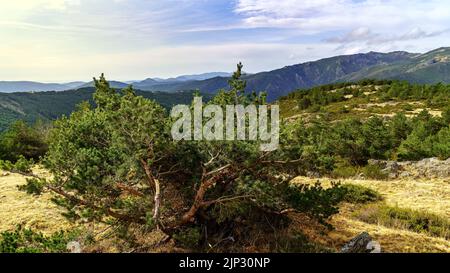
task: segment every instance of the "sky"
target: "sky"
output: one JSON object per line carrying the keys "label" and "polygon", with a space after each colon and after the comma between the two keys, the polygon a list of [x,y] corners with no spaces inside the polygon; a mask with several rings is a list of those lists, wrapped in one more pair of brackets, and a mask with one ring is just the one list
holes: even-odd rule
{"label": "sky", "polygon": [[217,71],[232,72],[237,62],[242,61],[246,72],[253,73],[338,55],[360,53],[372,51],[385,52],[400,50],[419,53],[450,45],[450,0],[197,0],[0,0],[0,80],[28,80],[48,82],[86,81],[105,72],[107,79],[122,80],[140,80],[150,77],[170,77],[180,75]]}

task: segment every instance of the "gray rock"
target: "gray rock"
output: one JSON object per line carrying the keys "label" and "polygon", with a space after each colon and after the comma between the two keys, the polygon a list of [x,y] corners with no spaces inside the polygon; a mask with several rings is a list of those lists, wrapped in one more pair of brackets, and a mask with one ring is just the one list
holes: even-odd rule
{"label": "gray rock", "polygon": [[405,171],[401,172],[398,176],[400,178],[404,178],[411,177],[412,175],[411,173],[407,171]]}
{"label": "gray rock", "polygon": [[381,248],[379,244],[377,242],[373,241],[372,237],[366,232],[363,232],[354,238],[349,242],[345,245],[342,248],[340,252],[343,253],[377,253],[381,252]]}
{"label": "gray rock", "polygon": [[72,241],[68,243],[66,249],[67,247],[67,250],[71,253],[82,253],[82,251],[81,244],[79,242],[75,241]]}
{"label": "gray rock", "polygon": [[357,174],[355,178],[361,180],[365,180],[366,178],[364,173],[359,173],[358,176]]}
{"label": "gray rock", "polygon": [[368,161],[368,165],[375,165],[380,167],[381,168],[385,168],[387,164],[387,161],[380,160],[370,159]]}
{"label": "gray rock", "polygon": [[395,161],[387,161],[386,164],[385,170],[389,170],[388,171],[397,173],[401,168],[401,166]]}
{"label": "gray rock", "polygon": [[307,177],[314,178],[321,178],[321,176],[319,172],[308,171],[307,174],[306,172]]}

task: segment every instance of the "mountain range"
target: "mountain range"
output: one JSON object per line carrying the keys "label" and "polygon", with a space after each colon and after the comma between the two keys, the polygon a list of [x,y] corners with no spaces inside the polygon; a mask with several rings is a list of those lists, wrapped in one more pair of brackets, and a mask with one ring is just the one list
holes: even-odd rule
{"label": "mountain range", "polygon": [[69,89],[75,88],[68,85],[55,83],[44,83],[28,81],[0,81],[0,92],[8,93],[15,92],[38,91],[61,91]]}
{"label": "mountain range", "polygon": [[[424,54],[411,53],[400,51],[385,53],[371,52],[363,54],[343,55],[285,67],[271,71],[247,75],[243,77],[247,82],[247,91],[266,91],[268,95],[268,100],[273,101],[293,91],[331,83],[355,81],[366,79],[385,79],[404,80],[414,83],[450,83],[450,47],[433,50]],[[192,90],[197,89],[207,93],[214,93],[221,89],[226,89],[228,85],[228,77],[216,77],[199,81],[190,81],[178,83],[168,83],[147,85],[140,83],[139,89],[151,91],[162,91],[171,92],[181,90]]]}
{"label": "mountain range", "polygon": [[[405,80],[416,83],[435,83],[439,82],[450,83],[450,47],[433,50],[423,54],[411,53],[400,51],[385,53],[373,52],[339,56],[293,65],[270,71],[244,75],[243,79],[247,81],[247,91],[266,91],[268,95],[268,100],[273,101],[297,89],[304,89],[331,83],[353,81],[369,78],[376,79],[390,79]],[[155,91],[170,92],[194,90],[200,90],[204,93],[216,93],[219,89],[227,89],[230,73],[220,72],[214,72],[196,75],[187,75],[169,79],[149,78],[142,81],[136,81],[130,82],[135,88],[146,91]],[[0,82],[0,92],[25,91],[40,91],[53,90],[57,91],[92,86],[92,82],[82,84],[77,86],[66,84],[46,84],[27,82],[19,82],[15,85],[10,82]],[[130,83],[112,81],[111,86],[117,88],[127,87]]]}
{"label": "mountain range", "polygon": [[[29,81],[0,81],[0,92],[6,93],[19,92],[31,92],[54,91],[64,91],[89,87],[94,87],[94,81],[87,82],[79,81],[64,83],[45,83]],[[140,86],[144,86],[148,87],[153,85],[182,83],[190,81],[199,81],[209,79],[215,77],[230,77],[233,73],[221,72],[208,72],[208,73],[188,75],[184,75],[173,78],[164,79],[160,78],[149,78],[142,81],[128,81],[124,82],[116,81],[109,81],[111,87],[116,88],[124,88],[130,85],[134,85],[137,89]]]}

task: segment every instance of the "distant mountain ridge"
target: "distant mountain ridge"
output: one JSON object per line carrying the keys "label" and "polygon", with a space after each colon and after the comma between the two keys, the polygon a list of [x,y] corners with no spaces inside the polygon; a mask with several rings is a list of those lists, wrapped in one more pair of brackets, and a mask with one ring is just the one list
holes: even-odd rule
{"label": "distant mountain ridge", "polygon": [[[69,90],[89,87],[93,87],[94,85],[93,81],[88,82],[78,81],[63,83],[45,83],[30,81],[0,81],[0,92],[6,93],[21,92],[32,92],[55,91],[65,91]],[[191,81],[199,81],[209,79],[215,77],[228,77],[232,75],[232,73],[224,72],[210,72],[206,73],[189,75],[184,75],[172,78],[165,79],[159,78],[151,78],[141,81],[128,81],[124,82],[116,81],[109,81],[112,88],[124,88],[130,85],[132,85],[137,88],[142,87],[150,87],[154,85],[179,83]]]}
{"label": "distant mountain ridge", "polygon": [[[399,51],[400,52],[383,53],[371,52],[364,54],[359,54],[339,56],[323,59],[316,61],[289,66],[271,71],[242,76],[247,82],[247,91],[267,91],[269,101],[273,101],[282,96],[286,95],[294,90],[332,83],[337,81],[346,76],[364,69],[380,65],[389,65],[408,60],[418,55]],[[215,77],[210,79],[199,81],[190,81],[186,82],[154,84],[146,86],[138,86],[143,90],[172,92],[182,90],[192,90],[197,89],[207,93],[214,93],[221,89],[226,89],[228,86],[228,77]]]}
{"label": "distant mountain ridge", "polygon": [[55,83],[44,83],[29,81],[0,81],[0,92],[4,92],[8,93],[12,92],[33,91],[61,91],[66,90],[72,88],[68,85]]}
{"label": "distant mountain ridge", "polygon": [[340,80],[342,81],[353,81],[365,78],[380,79],[391,79],[404,80],[416,83],[436,83],[441,82],[446,83],[450,83],[450,47],[445,48],[439,48],[424,54],[417,54],[403,61],[395,63],[391,65],[383,65],[367,68],[348,75]]}
{"label": "distant mountain ridge", "polygon": [[[319,60],[285,67],[280,69],[243,76],[247,83],[247,91],[266,91],[268,95],[268,100],[273,101],[298,89],[306,89],[316,86],[339,82],[351,82],[363,79],[381,79],[404,80],[414,83],[450,83],[450,48],[441,48],[422,54],[399,51],[384,53],[373,52],[339,56]],[[228,89],[228,77],[217,77],[200,81],[191,81],[179,83],[155,84],[151,86],[141,86],[141,90],[174,92],[173,91],[198,89],[207,93],[214,93],[221,89]]]}
{"label": "distant mountain ridge", "polygon": [[[110,86],[110,87],[115,88],[122,89],[127,87],[131,84],[117,81],[108,81]],[[90,87],[94,87],[94,81],[90,81],[92,82],[85,83],[80,86],[78,86],[70,89],[77,89]]]}
{"label": "distant mountain ridge", "polygon": [[[306,89],[316,86],[339,82],[357,81],[363,79],[384,79],[405,80],[415,83],[450,83],[450,47],[444,47],[422,54],[410,53],[402,51],[383,53],[373,52],[339,56],[293,65],[270,71],[244,75],[243,79],[247,81],[247,91],[266,91],[268,95],[268,100],[273,101],[298,89]],[[204,93],[215,93],[219,90],[228,88],[228,80],[232,73],[218,72],[212,72],[195,75],[186,75],[168,79],[150,78],[142,81],[124,82],[110,81],[111,86],[115,88],[123,88],[131,84],[138,89],[146,91],[153,91],[170,92],[199,90]],[[44,85],[37,83],[33,85],[24,85],[27,89],[19,91],[44,91],[53,90],[58,91],[93,86],[92,82],[64,89],[68,85],[50,84]],[[0,83],[0,92],[13,92],[11,86]]]}
{"label": "distant mountain ridge", "polygon": [[162,79],[160,78],[153,78],[156,82],[161,83],[175,82],[192,81],[196,80],[194,81],[206,80],[211,78],[220,77],[231,77],[233,73],[223,72],[210,72],[206,73],[189,75],[183,75],[173,78]]}

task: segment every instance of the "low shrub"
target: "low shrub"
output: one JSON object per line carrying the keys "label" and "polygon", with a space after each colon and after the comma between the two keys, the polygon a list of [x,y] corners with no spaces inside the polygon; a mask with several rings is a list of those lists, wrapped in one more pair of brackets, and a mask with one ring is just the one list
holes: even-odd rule
{"label": "low shrub", "polygon": [[355,177],[358,173],[359,168],[354,166],[348,165],[344,165],[342,166],[338,166],[334,168],[330,175],[331,175],[332,178],[350,178]]}
{"label": "low shrub", "polygon": [[179,232],[174,234],[173,237],[178,243],[185,247],[192,248],[194,248],[198,246],[201,238],[201,234],[200,229],[196,227],[191,227],[193,228],[188,228],[184,229]]}
{"label": "low shrub", "polygon": [[19,156],[18,160],[14,163],[8,160],[0,160],[0,170],[24,173],[30,173],[32,167],[35,163],[33,159],[28,160],[23,156]]}
{"label": "low shrub", "polygon": [[366,203],[379,201],[383,200],[383,198],[381,194],[376,191],[366,187],[358,185],[350,184],[345,184],[341,186],[345,192],[344,196],[343,197],[343,201],[356,204]]}
{"label": "low shrub", "polygon": [[69,232],[61,231],[48,236],[46,236],[41,233],[25,228],[18,226],[15,231],[8,231],[0,233],[0,253],[62,253],[66,252],[67,243],[75,239],[76,235],[74,232]]}
{"label": "low shrub", "polygon": [[28,194],[36,195],[40,195],[43,192],[45,184],[45,180],[41,179],[33,178],[28,178],[30,179],[26,179],[27,183],[22,185],[17,186],[18,189],[27,193]]}
{"label": "low shrub", "polygon": [[357,218],[365,222],[373,224],[380,224],[389,227],[404,229],[413,231],[415,232],[428,234],[432,236],[440,237],[450,239],[450,221],[447,219],[431,213],[396,207],[392,207],[384,204],[382,205],[374,205],[363,208],[355,214]]}
{"label": "low shrub", "polygon": [[9,171],[13,169],[14,163],[13,165],[10,161],[6,160],[0,160],[0,170]]}
{"label": "low shrub", "polygon": [[33,159],[27,160],[24,156],[20,155],[16,163],[14,164],[13,169],[13,170],[25,173],[30,173],[31,171],[32,166],[34,165],[34,161]]}
{"label": "low shrub", "polygon": [[291,185],[284,193],[290,202],[292,204],[296,207],[298,211],[305,212],[317,219],[320,223],[325,223],[328,218],[339,212],[338,204],[342,201],[346,191],[342,188],[341,184],[333,182],[330,188],[323,188],[320,182],[318,182],[313,185],[299,184],[301,185]]}
{"label": "low shrub", "polygon": [[378,165],[370,165],[370,164],[362,168],[362,172],[366,178],[368,178],[378,180],[385,180],[388,178],[388,174],[382,171],[381,167]]}

